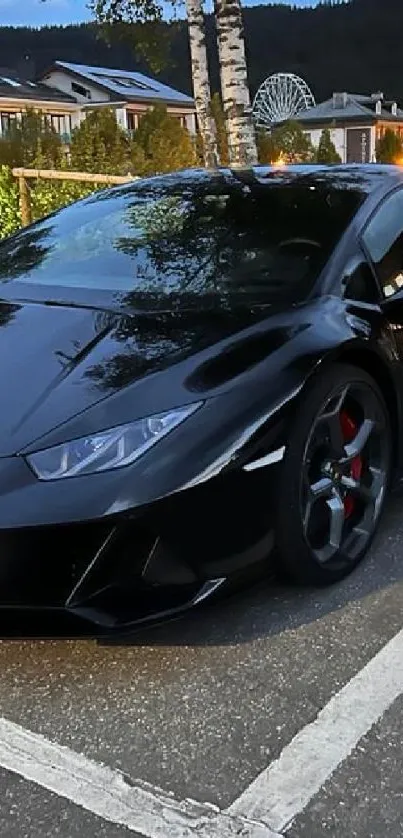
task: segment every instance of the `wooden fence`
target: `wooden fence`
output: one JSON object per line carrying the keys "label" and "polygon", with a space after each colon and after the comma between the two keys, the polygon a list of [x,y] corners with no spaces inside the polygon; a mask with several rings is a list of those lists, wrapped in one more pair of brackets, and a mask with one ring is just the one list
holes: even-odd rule
{"label": "wooden fence", "polygon": [[29,225],[32,221],[32,212],[30,194],[30,190],[28,184],[28,179],[40,179],[66,181],[73,181],[87,183],[93,183],[105,185],[115,185],[127,183],[135,179],[132,175],[122,176],[116,176],[104,174],[54,170],[19,168],[14,168],[12,174],[18,180],[20,201],[21,221],[23,226]]}

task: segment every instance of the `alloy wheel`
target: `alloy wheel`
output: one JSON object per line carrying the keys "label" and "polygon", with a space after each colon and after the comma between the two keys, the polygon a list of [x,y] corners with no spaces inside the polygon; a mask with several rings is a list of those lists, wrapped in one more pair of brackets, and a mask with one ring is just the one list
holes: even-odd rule
{"label": "alloy wheel", "polygon": [[365,382],[344,384],[327,401],[315,419],[305,448],[301,472],[300,507],[304,536],[318,564],[336,564],[339,559],[353,561],[364,551],[374,532],[387,486],[389,463],[388,425],[383,405],[375,391]]}

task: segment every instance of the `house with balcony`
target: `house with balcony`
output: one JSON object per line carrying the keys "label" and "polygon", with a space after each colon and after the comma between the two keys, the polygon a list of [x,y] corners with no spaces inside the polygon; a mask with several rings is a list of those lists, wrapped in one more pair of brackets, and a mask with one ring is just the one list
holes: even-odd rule
{"label": "house with balcony", "polygon": [[376,143],[389,127],[403,138],[403,113],[396,101],[386,99],[382,92],[367,95],[342,92],[333,94],[331,98],[298,114],[298,120],[314,146],[318,146],[321,134],[324,128],[329,128],[332,140],[343,163],[367,163],[376,161]]}
{"label": "house with balcony", "polygon": [[196,133],[196,116],[193,98],[138,72],[103,68],[57,61],[36,81],[23,80],[11,70],[0,70],[0,136],[6,134],[13,119],[17,119],[27,108],[32,108],[44,114],[67,145],[70,139],[72,130],[79,125],[89,111],[96,108],[107,107],[115,111],[118,124],[125,130],[132,131],[137,129],[142,116],[157,103],[165,105],[169,114],[180,120],[182,125],[192,134]]}
{"label": "house with balcony", "polygon": [[190,133],[196,133],[196,120],[194,100],[185,94],[154,79],[134,71],[122,70],[56,61],[41,77],[41,83],[74,98],[81,109],[81,119],[91,109],[106,106],[115,110],[118,123],[126,130],[133,131],[137,129],[141,117],[152,107],[157,104],[165,105],[169,114],[180,120]]}
{"label": "house with balcony", "polygon": [[24,80],[17,76],[10,70],[4,70],[0,70],[0,136],[5,135],[14,120],[18,119],[22,112],[32,108],[43,113],[64,141],[68,141],[73,127],[79,123],[79,109],[76,99],[65,92],[52,88],[40,82]]}

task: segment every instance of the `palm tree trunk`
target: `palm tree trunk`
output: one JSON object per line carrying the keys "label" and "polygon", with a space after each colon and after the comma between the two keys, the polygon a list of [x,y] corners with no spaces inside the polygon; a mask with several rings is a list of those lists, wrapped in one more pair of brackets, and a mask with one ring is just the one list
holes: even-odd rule
{"label": "palm tree trunk", "polygon": [[215,12],[220,68],[222,96],[227,128],[230,159],[230,165],[250,165],[257,163],[257,151],[254,127],[252,118],[250,97],[248,85],[242,12],[240,0],[215,0]]}
{"label": "palm tree trunk", "polygon": [[206,166],[213,167],[218,164],[218,157],[215,124],[210,108],[211,96],[205,33],[205,26],[202,0],[186,0],[186,6],[190,46],[193,86],[195,102],[200,134],[203,142],[204,160]]}

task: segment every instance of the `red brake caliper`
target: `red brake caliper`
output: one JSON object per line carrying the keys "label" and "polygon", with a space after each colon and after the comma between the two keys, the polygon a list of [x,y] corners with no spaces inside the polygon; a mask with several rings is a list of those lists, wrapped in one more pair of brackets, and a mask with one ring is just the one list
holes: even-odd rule
{"label": "red brake caliper", "polygon": [[[346,411],[342,411],[340,415],[340,419],[343,436],[346,443],[351,442],[355,436],[357,431],[357,426],[355,422]],[[362,459],[358,454],[351,462],[350,476],[357,481],[361,478],[363,466]],[[344,500],[345,517],[348,518],[354,513],[356,501],[354,497],[347,495]]]}

